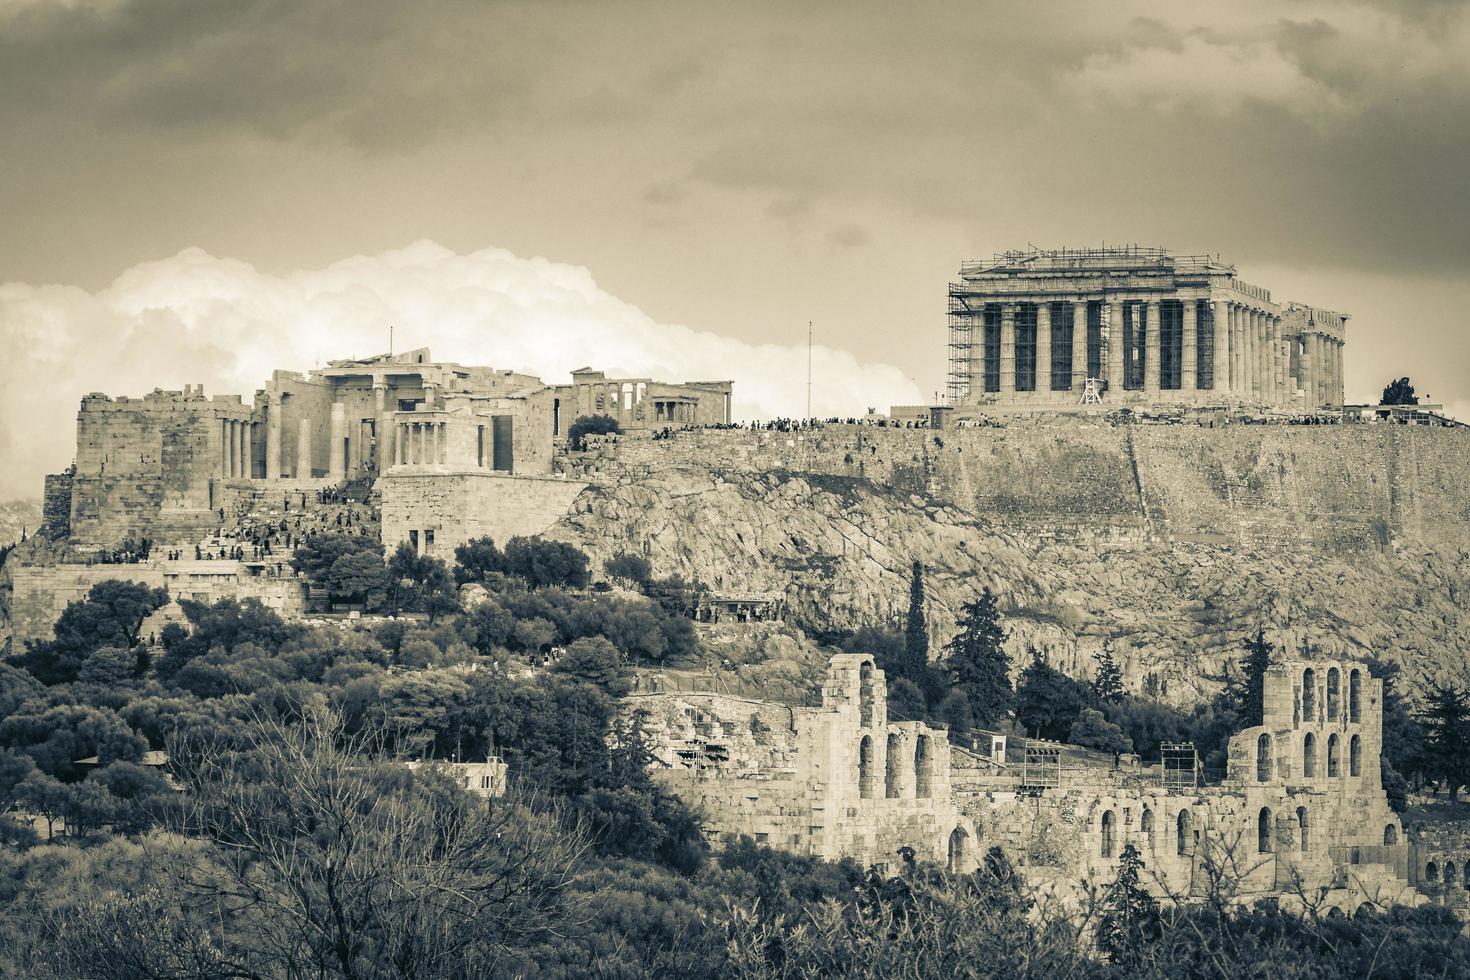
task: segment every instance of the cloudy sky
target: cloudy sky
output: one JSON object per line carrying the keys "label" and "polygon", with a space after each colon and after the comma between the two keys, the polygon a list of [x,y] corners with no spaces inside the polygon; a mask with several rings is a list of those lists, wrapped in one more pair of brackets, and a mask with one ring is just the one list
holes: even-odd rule
{"label": "cloudy sky", "polygon": [[132,394],[192,382],[249,394],[271,366],[306,368],[317,359],[380,351],[394,322],[397,344],[557,377],[585,362],[678,378],[734,377],[746,415],[801,410],[807,322],[815,321],[817,410],[852,412],[930,396],[943,383],[944,289],[960,261],[1007,248],[1133,241],[1220,255],[1276,294],[1351,312],[1347,396],[1368,399],[1395,373],[1470,417],[1470,209],[1470,16],[1456,0],[1165,2],[770,3],[400,0],[0,0],[0,483],[0,497],[34,493],[39,473],[67,462],[77,397],[90,389]]}

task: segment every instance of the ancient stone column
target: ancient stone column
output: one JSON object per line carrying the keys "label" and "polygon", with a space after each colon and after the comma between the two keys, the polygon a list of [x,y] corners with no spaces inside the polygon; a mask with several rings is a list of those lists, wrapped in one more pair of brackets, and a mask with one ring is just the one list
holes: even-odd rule
{"label": "ancient stone column", "polygon": [[1249,391],[1247,355],[1247,344],[1243,310],[1239,305],[1232,302],[1229,307],[1233,344],[1234,369],[1233,392],[1243,399]]}
{"label": "ancient stone column", "polygon": [[249,449],[249,422],[239,421],[236,429],[237,437],[237,474],[240,478],[249,479],[251,475]]}
{"label": "ancient stone column", "polygon": [[425,407],[431,409],[436,406],[437,394],[437,386],[433,381],[424,380],[424,393],[425,391],[424,404]]}
{"label": "ancient stone column", "polygon": [[345,477],[345,461],[344,444],[346,437],[345,406],[339,402],[332,402],[329,428],[328,477],[334,483],[341,482]]}
{"label": "ancient stone column", "polygon": [[1085,387],[1088,371],[1087,355],[1088,351],[1087,310],[1087,300],[1083,298],[1073,303],[1071,307],[1073,338],[1071,373],[1071,390],[1080,397]]}
{"label": "ancient stone column", "polygon": [[1264,343],[1261,328],[1261,320],[1259,311],[1248,308],[1246,312],[1247,322],[1248,349],[1250,360],[1249,368],[1251,379],[1250,393],[1253,401],[1260,403],[1264,397]]}
{"label": "ancient stone column", "polygon": [[1213,391],[1219,394],[1230,391],[1230,340],[1226,313],[1224,304],[1217,301],[1212,306],[1212,326],[1214,342],[1213,363]]}
{"label": "ancient stone column", "polygon": [[1037,303],[1034,391],[1045,393],[1051,392],[1051,352],[1052,348],[1051,325],[1051,306],[1049,302]]}
{"label": "ancient stone column", "polygon": [[1001,332],[999,361],[1000,365],[1000,393],[1013,393],[1015,389],[1015,318],[1016,307],[1014,303],[1003,303],[1001,307]]}
{"label": "ancient stone column", "polygon": [[219,442],[219,454],[218,475],[223,478],[228,478],[230,474],[229,470],[230,460],[229,419],[220,419],[218,428]]}
{"label": "ancient stone column", "polygon": [[277,392],[270,392],[267,399],[265,477],[268,481],[281,479],[282,423],[283,396]]}
{"label": "ancient stone column", "polygon": [[1141,316],[1141,326],[1144,338],[1144,391],[1151,395],[1157,395],[1160,390],[1160,308],[1158,300],[1149,300],[1140,305]]}
{"label": "ancient stone column", "polygon": [[1109,318],[1106,362],[1105,369],[1109,390],[1114,400],[1121,400],[1124,387],[1124,353],[1123,348],[1124,300],[1114,299],[1105,303]]}
{"label": "ancient stone column", "polygon": [[1345,402],[1345,382],[1343,357],[1344,347],[1342,340],[1334,341],[1335,363],[1334,369],[1335,383],[1335,404],[1340,407]]}
{"label": "ancient stone column", "polygon": [[386,469],[390,458],[390,448],[392,441],[389,416],[386,404],[388,391],[386,383],[375,380],[373,387],[375,402],[375,435],[377,444],[374,448],[374,462],[379,471]]}
{"label": "ancient stone column", "polygon": [[1301,380],[1305,395],[1305,403],[1304,407],[1308,410],[1313,410],[1319,407],[1316,391],[1316,361],[1318,357],[1317,333],[1306,332],[1303,337],[1303,351],[1301,359]]}
{"label": "ancient stone column", "polygon": [[1278,361],[1275,331],[1273,319],[1269,313],[1263,313],[1263,328],[1265,340],[1265,357],[1264,372],[1265,388],[1264,392],[1266,403],[1274,405],[1279,401],[1279,387],[1277,375],[1277,365]]}
{"label": "ancient stone column", "polygon": [[312,478],[311,447],[311,420],[303,416],[298,422],[298,431],[297,435],[295,477],[299,480]]}
{"label": "ancient stone column", "polygon": [[1197,321],[1198,307],[1196,299],[1187,296],[1182,302],[1182,345],[1180,390],[1189,395],[1197,390],[1198,358],[1198,325]]}

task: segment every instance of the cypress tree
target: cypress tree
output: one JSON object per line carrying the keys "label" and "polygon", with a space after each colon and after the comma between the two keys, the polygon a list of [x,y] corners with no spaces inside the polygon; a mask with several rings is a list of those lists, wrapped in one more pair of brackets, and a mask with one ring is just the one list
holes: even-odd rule
{"label": "cypress tree", "polygon": [[1275,647],[1264,638],[1264,628],[1259,628],[1256,636],[1245,644],[1247,656],[1241,663],[1244,675],[1243,687],[1239,695],[1239,707],[1243,728],[1264,724],[1264,677],[1271,664]]}
{"label": "cypress tree", "polygon": [[916,559],[912,564],[912,572],[905,635],[903,675],[918,683],[928,669],[928,655],[929,643],[924,608],[925,601],[922,564]]}
{"label": "cypress tree", "polygon": [[1144,948],[1159,936],[1158,903],[1140,886],[1141,874],[1144,864],[1135,845],[1129,841],[1120,852],[1117,875],[1107,888],[1102,901],[1097,928],[1097,944],[1100,951],[1114,966],[1126,966],[1136,961]]}
{"label": "cypress tree", "polygon": [[1096,705],[1102,705],[1120,702],[1125,696],[1121,672],[1108,649],[1104,649],[1093,656],[1098,663],[1098,669],[1091,686],[1091,696]]}
{"label": "cypress tree", "polygon": [[1007,716],[1014,698],[1010,675],[1010,662],[1004,647],[1006,633],[1000,622],[994,595],[986,587],[977,599],[963,605],[957,632],[947,645],[947,665],[953,684],[969,701],[976,725],[993,726]]}

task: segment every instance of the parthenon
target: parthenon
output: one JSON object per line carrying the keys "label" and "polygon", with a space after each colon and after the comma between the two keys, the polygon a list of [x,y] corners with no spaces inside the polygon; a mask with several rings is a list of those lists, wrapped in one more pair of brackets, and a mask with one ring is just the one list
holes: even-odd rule
{"label": "parthenon", "polygon": [[1090,400],[1089,388],[1103,405],[1244,405],[1277,410],[1311,411],[1343,404],[1342,359],[1347,314],[1293,302],[1276,302],[1269,290],[1238,278],[1235,268],[1207,255],[1175,255],[1163,249],[1132,245],[1103,248],[1011,251],[997,254],[988,262],[965,263],[949,289],[949,405],[1066,406]]}

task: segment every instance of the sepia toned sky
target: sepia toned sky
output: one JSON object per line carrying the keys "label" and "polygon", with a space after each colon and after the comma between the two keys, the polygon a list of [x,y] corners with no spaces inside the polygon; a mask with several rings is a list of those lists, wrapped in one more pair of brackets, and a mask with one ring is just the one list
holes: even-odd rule
{"label": "sepia toned sky", "polygon": [[1011,247],[1137,242],[1221,255],[1274,294],[1352,313],[1346,360],[1348,399],[1369,399],[1396,373],[1470,418],[1470,13],[1455,0],[1170,2],[764,3],[399,0],[0,0],[0,460],[0,497],[32,493],[40,472],[65,465],[77,398],[90,389],[131,394],[198,381],[249,395],[266,368],[386,349],[386,321],[397,324],[396,341],[555,376],[600,355],[609,367],[734,378],[751,417],[803,410],[806,321],[815,322],[817,410],[849,413],[932,395],[943,384],[945,286],[961,261]]}

